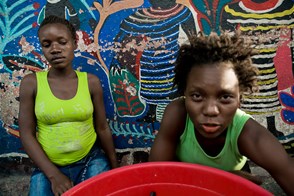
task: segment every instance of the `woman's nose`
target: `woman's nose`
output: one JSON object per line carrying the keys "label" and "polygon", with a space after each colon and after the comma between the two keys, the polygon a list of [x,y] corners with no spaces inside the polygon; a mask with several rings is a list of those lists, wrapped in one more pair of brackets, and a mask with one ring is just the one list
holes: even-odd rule
{"label": "woman's nose", "polygon": [[56,43],[52,43],[51,50],[50,52],[53,53],[59,53],[61,50],[58,44]]}
{"label": "woman's nose", "polygon": [[216,101],[212,100],[209,101],[208,100],[204,106],[203,111],[204,115],[209,116],[215,116],[219,114],[219,109],[217,105]]}

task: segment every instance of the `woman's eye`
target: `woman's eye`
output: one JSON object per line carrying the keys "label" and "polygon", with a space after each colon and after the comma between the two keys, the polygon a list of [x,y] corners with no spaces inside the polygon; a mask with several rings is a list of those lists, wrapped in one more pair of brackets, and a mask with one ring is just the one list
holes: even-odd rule
{"label": "woman's eye", "polygon": [[59,44],[64,45],[68,44],[67,43],[67,40],[65,39],[60,39],[59,42]]}
{"label": "woman's eye", "polygon": [[47,48],[51,45],[48,43],[44,43],[43,42],[42,47]]}
{"label": "woman's eye", "polygon": [[191,98],[192,96],[192,100],[196,101],[200,101],[202,98],[203,97],[199,94],[192,94]]}
{"label": "woman's eye", "polygon": [[231,101],[233,97],[230,95],[225,95],[221,96],[220,100],[224,102],[230,102]]}

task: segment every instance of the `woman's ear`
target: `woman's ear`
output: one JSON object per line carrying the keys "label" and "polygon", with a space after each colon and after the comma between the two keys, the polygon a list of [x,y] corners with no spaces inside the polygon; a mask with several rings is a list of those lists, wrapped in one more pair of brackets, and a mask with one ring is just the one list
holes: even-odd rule
{"label": "woman's ear", "polygon": [[240,94],[239,97],[238,108],[242,107],[241,106],[242,100],[242,94]]}
{"label": "woman's ear", "polygon": [[79,39],[78,33],[76,31],[76,35],[74,41],[74,49],[76,50],[78,48],[78,44],[77,43]]}
{"label": "woman's ear", "polygon": [[78,47],[77,42],[77,40],[74,40],[74,49],[75,51]]}

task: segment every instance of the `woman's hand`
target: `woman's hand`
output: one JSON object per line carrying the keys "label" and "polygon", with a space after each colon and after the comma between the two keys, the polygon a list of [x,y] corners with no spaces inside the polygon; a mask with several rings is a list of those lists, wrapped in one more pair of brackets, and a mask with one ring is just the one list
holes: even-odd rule
{"label": "woman's hand", "polygon": [[58,172],[58,173],[49,178],[49,179],[51,183],[51,187],[52,191],[55,196],[59,196],[64,193],[68,190],[74,186],[73,182],[66,176],[60,172]]}

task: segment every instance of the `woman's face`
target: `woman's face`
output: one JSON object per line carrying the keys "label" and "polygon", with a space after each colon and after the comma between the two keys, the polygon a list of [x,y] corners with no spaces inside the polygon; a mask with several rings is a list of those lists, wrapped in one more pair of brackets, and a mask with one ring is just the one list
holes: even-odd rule
{"label": "woman's face", "polygon": [[71,66],[72,61],[74,58],[74,51],[77,47],[75,41],[72,37],[70,31],[65,25],[57,23],[53,24],[48,24],[42,27],[39,31],[39,40],[41,44],[42,50],[45,57],[49,63],[52,67],[52,68],[59,69],[65,68],[69,66]]}
{"label": "woman's face", "polygon": [[215,138],[225,131],[228,126],[231,122],[237,109],[239,106],[240,102],[239,83],[236,75],[230,63],[219,63],[212,65],[204,65],[199,67],[193,67],[188,75],[186,88],[184,93],[185,97],[185,103],[187,111],[194,125],[196,131],[198,131],[203,137],[210,138]]}

